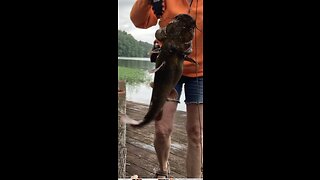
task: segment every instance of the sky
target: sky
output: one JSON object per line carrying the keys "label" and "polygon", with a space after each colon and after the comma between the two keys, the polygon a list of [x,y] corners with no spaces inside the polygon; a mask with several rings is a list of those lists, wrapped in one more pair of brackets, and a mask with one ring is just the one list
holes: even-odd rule
{"label": "sky", "polygon": [[121,30],[126,31],[127,33],[132,35],[136,40],[150,43],[152,45],[155,38],[155,31],[159,28],[158,25],[156,26],[151,27],[147,29],[136,28],[133,24],[130,19],[130,12],[135,0],[118,0],[118,29]]}

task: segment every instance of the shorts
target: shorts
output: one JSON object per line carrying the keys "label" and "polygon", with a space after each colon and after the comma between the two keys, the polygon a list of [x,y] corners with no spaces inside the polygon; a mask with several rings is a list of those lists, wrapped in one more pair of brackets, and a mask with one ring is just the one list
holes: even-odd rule
{"label": "shorts", "polygon": [[180,98],[182,90],[182,86],[184,85],[185,99],[185,103],[188,104],[202,104],[203,102],[203,77],[192,77],[182,76],[177,84],[175,88],[178,93],[178,103]]}

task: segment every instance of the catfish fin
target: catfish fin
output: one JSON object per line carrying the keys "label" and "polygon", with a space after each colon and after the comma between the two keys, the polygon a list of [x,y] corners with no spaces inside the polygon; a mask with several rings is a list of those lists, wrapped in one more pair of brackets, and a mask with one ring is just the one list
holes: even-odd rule
{"label": "catfish fin", "polygon": [[198,64],[195,60],[186,55],[184,58],[184,60],[188,61],[195,64]]}
{"label": "catfish fin", "polygon": [[160,69],[165,63],[165,61],[163,61],[161,65],[158,67],[154,69],[150,70],[149,69],[149,73],[154,73]]}

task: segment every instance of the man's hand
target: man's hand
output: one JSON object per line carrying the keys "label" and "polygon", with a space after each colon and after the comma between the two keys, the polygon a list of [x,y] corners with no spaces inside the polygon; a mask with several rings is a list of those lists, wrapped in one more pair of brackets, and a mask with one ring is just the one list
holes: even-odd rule
{"label": "man's hand", "polygon": [[158,17],[156,18],[160,18],[162,16],[165,9],[164,7],[165,7],[164,1],[162,0],[149,0],[149,1],[152,6],[152,10],[153,8],[154,14]]}

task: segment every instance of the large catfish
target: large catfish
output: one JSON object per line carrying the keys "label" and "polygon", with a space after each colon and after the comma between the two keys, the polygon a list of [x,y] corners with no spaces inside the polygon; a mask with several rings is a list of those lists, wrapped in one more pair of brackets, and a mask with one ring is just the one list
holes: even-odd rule
{"label": "large catfish", "polygon": [[155,73],[154,80],[152,86],[153,87],[151,99],[148,111],[143,120],[139,121],[134,120],[125,115],[121,116],[121,121],[131,125],[135,127],[141,127],[149,123],[153,120],[160,120],[162,116],[162,109],[167,99],[170,98],[175,99],[177,96],[177,92],[174,88],[182,75],[183,69],[183,61],[186,60],[198,64],[192,58],[188,57],[192,50],[191,46],[194,35],[194,30],[196,26],[195,20],[191,16],[187,14],[180,14],[175,17],[166,27],[158,29],[155,34],[155,36],[162,44],[158,55],[156,61],[156,68],[151,71]]}

